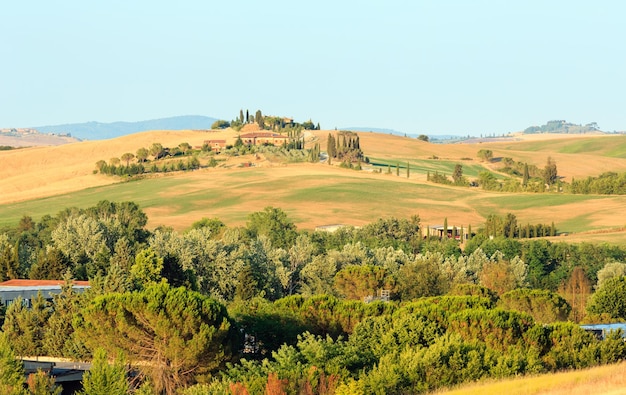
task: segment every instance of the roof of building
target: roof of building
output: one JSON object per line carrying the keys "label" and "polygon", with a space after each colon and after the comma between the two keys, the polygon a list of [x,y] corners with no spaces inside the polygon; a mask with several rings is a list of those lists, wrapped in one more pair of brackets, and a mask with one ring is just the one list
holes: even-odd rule
{"label": "roof of building", "polygon": [[208,144],[213,143],[224,143],[227,141],[225,140],[217,139],[213,139],[211,140],[205,140],[204,142]]}
{"label": "roof of building", "polygon": [[[12,279],[0,283],[0,287],[36,287],[57,286],[61,286],[66,282],[63,280],[41,280],[19,279]],[[90,286],[89,281],[85,281],[73,280],[72,282],[73,286]]]}
{"label": "roof of building", "polygon": [[282,138],[287,139],[288,137],[284,135],[275,133],[267,132],[255,132],[253,133],[248,133],[240,135],[241,138],[269,138],[267,137],[276,138]]}

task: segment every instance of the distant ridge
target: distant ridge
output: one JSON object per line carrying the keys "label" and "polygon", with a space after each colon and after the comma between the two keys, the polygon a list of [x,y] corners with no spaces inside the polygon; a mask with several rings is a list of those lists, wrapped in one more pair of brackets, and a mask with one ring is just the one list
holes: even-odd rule
{"label": "distant ridge", "polygon": [[179,116],[150,120],[134,122],[118,122],[108,123],[92,122],[35,127],[35,129],[41,133],[72,134],[71,136],[84,140],[97,140],[108,139],[149,130],[176,130],[199,129],[210,129],[211,125],[218,119],[210,117],[193,115],[187,116]]}
{"label": "distant ridge", "polygon": [[564,120],[552,120],[541,126],[530,126],[522,132],[526,134],[545,133],[554,133],[579,134],[595,132],[601,132],[596,122],[592,122],[584,125],[571,123]]}

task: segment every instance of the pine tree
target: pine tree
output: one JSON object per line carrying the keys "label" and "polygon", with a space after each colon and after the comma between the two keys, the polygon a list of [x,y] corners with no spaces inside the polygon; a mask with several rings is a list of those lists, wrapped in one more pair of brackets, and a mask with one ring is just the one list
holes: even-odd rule
{"label": "pine tree", "polygon": [[21,395],[26,393],[23,388],[24,374],[24,370],[22,360],[17,359],[7,335],[0,332],[0,394],[15,395]]}
{"label": "pine tree", "polygon": [[120,352],[112,365],[108,363],[106,351],[98,347],[95,351],[90,370],[85,373],[82,380],[83,390],[78,394],[83,395],[125,395],[129,393],[130,387],[127,378],[127,371],[125,365],[125,359]]}
{"label": "pine tree", "polygon": [[39,369],[38,369],[36,373],[31,373],[28,377],[27,381],[29,393],[33,395],[60,395],[63,387],[55,385],[55,378],[49,375],[45,372]]}

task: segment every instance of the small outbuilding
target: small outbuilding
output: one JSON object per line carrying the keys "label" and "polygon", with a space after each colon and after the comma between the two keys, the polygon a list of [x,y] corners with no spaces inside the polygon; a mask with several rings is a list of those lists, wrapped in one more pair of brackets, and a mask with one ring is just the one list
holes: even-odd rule
{"label": "small outbuilding", "polygon": [[[25,306],[32,307],[32,300],[37,297],[38,293],[41,293],[42,297],[48,301],[52,301],[54,295],[61,293],[64,280],[40,280],[18,279],[13,279],[0,283],[0,305],[8,306],[17,299],[20,298]],[[71,285],[76,292],[82,292],[90,286],[88,281],[78,281],[74,280]]]}
{"label": "small outbuilding", "polygon": [[610,323],[606,324],[597,324],[581,325],[581,328],[585,330],[594,334],[598,339],[603,340],[612,332],[621,330],[621,334],[622,338],[626,339],[626,323]]}

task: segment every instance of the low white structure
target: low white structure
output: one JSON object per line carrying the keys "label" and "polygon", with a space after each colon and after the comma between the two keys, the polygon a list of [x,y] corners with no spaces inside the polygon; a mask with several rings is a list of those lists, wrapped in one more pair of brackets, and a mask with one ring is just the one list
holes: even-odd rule
{"label": "low white structure", "polygon": [[[64,280],[38,280],[14,279],[0,283],[0,303],[5,306],[8,306],[20,297],[23,304],[28,307],[32,306],[32,301],[40,292],[44,299],[51,301],[55,294],[60,294]],[[88,281],[72,281],[72,287],[77,292],[82,292],[90,286]]]}

